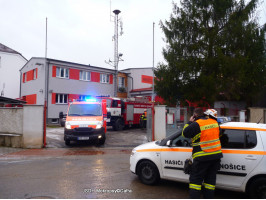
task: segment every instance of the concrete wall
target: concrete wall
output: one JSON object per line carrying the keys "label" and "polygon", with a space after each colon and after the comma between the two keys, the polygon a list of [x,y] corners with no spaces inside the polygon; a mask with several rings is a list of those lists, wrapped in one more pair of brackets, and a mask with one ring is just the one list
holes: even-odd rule
{"label": "concrete wall", "polygon": [[253,107],[249,108],[250,112],[250,119],[249,121],[254,123],[258,123],[260,120],[260,123],[266,123],[266,108],[254,108],[256,107],[252,108]]}
{"label": "concrete wall", "polygon": [[[42,148],[43,144],[43,106],[33,105],[24,105],[24,108],[0,108],[0,136],[1,138],[0,145],[16,147],[31,148]],[[12,144],[12,139],[20,135],[21,137],[19,146],[18,144]],[[17,143],[17,141],[13,141]]]}
{"label": "concrete wall", "polygon": [[3,90],[4,97],[13,98],[17,98],[19,97],[20,83],[20,73],[19,71],[21,68],[27,61],[25,58],[18,54],[9,53],[5,52],[0,52],[0,95]]}
{"label": "concrete wall", "polygon": [[0,108],[0,133],[7,133],[18,134],[22,134],[23,130],[23,108]]}

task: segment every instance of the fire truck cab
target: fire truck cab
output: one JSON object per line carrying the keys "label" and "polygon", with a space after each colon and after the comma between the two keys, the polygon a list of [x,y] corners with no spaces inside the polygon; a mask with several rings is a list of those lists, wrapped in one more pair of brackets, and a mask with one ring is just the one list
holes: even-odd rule
{"label": "fire truck cab", "polygon": [[121,130],[126,126],[139,125],[140,123],[140,117],[144,112],[145,109],[151,109],[152,105],[152,104],[147,101],[149,100],[133,98],[124,99],[108,97],[101,97],[101,99],[105,99],[106,100],[107,108],[107,116],[108,116],[107,120],[107,124],[108,126],[112,126],[114,130]]}
{"label": "fire truck cab", "polygon": [[105,136],[106,130],[106,100],[98,101],[94,98],[89,98],[84,101],[75,101],[69,104],[66,119],[64,133],[64,139],[66,145],[70,145],[70,141],[77,141],[92,140],[97,142],[102,145],[105,143],[106,135]]}

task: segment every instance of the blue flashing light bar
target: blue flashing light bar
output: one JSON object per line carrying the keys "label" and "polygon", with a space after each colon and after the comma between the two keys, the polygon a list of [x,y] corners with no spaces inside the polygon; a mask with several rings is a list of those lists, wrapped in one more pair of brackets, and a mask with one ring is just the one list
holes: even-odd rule
{"label": "blue flashing light bar", "polygon": [[88,102],[96,102],[98,101],[94,98],[85,98],[85,101]]}

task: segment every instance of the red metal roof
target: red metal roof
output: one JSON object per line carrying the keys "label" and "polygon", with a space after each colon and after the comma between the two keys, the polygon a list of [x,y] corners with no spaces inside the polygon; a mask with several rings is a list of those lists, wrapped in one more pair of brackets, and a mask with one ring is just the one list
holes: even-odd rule
{"label": "red metal roof", "polygon": [[146,88],[134,89],[129,92],[135,92],[148,91],[152,91],[152,87],[148,87],[150,88]]}

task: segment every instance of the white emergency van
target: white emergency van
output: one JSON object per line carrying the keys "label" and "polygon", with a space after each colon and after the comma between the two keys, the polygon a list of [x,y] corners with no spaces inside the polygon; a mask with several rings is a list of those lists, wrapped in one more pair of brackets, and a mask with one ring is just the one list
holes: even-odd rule
{"label": "white emergency van", "polygon": [[95,98],[89,98],[84,101],[76,101],[69,104],[66,119],[64,133],[64,139],[66,145],[70,145],[70,141],[81,141],[93,140],[98,142],[98,144],[102,145],[105,143],[106,135],[106,120],[107,116],[106,105],[106,100],[97,101]]}
{"label": "white emergency van", "polygon": [[[237,122],[230,122],[220,125],[222,135],[220,139],[222,147],[223,157],[221,161],[221,167],[217,175],[217,180],[216,187],[222,189],[242,192],[246,192],[251,198],[266,198],[266,124],[261,124]],[[180,130],[174,134],[162,140],[148,143],[139,146],[133,149],[130,158],[130,169],[133,173],[137,174],[142,183],[150,185],[155,184],[161,179],[171,180],[189,183],[189,176],[183,172],[184,164],[185,160],[191,156],[192,153],[191,140],[181,136],[182,130]]]}

